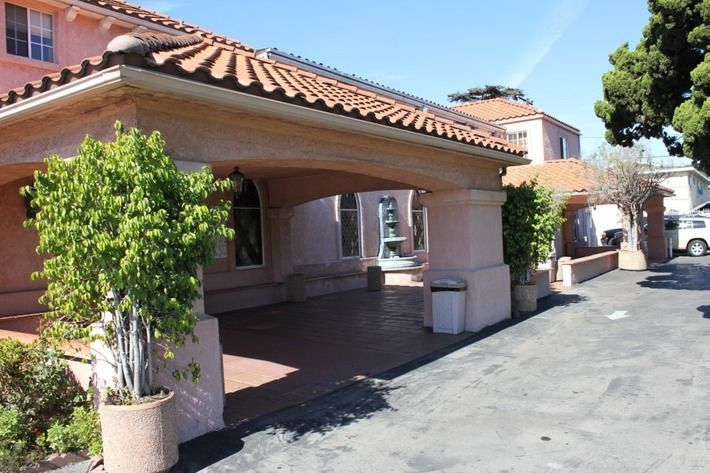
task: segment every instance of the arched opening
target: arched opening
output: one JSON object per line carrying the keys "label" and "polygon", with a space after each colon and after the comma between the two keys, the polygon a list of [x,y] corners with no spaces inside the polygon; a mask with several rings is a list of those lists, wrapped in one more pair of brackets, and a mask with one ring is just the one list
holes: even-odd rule
{"label": "arched opening", "polygon": [[235,237],[235,267],[244,268],[262,266],[264,262],[262,216],[262,205],[257,185],[251,180],[244,180],[243,189],[239,196],[235,195],[233,205]]}
{"label": "arched opening", "polygon": [[360,220],[358,203],[356,195],[352,193],[341,194],[339,201],[340,226],[341,242],[341,256],[344,258],[352,258],[361,256],[360,243]]}

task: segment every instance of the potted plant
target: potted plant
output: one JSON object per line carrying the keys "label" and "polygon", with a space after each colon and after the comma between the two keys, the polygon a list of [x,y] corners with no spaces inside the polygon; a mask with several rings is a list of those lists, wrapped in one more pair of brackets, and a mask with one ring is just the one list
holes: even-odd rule
{"label": "potted plant", "polygon": [[508,198],[502,209],[504,260],[510,267],[514,312],[534,312],[537,308],[537,291],[535,276],[537,265],[546,261],[551,251],[554,235],[564,221],[561,212],[561,206],[554,197],[552,191],[533,181],[523,183],[518,186],[509,185],[504,187]]}
{"label": "potted plant", "polygon": [[661,168],[653,164],[642,146],[637,145],[629,148],[601,146],[592,158],[595,181],[595,185],[590,194],[590,201],[592,205],[609,203],[616,204],[622,216],[623,236],[619,251],[618,268],[625,270],[647,270],[647,257],[644,251],[645,234],[642,222],[644,207],[647,201],[655,195],[662,193],[662,183],[667,177],[667,173]]}
{"label": "potted plant", "polygon": [[[228,180],[215,180],[208,168],[187,175],[176,168],[159,133],[154,132],[148,137],[135,128],[125,132],[117,121],[115,141],[104,143],[88,137],[82,143],[77,156],[67,160],[57,156],[46,158],[47,172],[35,172],[35,184],[23,189],[38,213],[26,223],[39,233],[39,252],[48,254],[42,271],[32,276],[47,280],[47,289],[41,301],[50,308],[45,334],[55,340],[100,338],[113,358],[115,385],[103,399],[100,408],[105,467],[108,472],[134,471],[149,472],[167,470],[178,460],[173,394],[153,385],[154,370],[164,368],[187,336],[191,338],[198,316],[192,312],[193,301],[199,294],[198,268],[211,260],[215,236],[233,238],[233,231],[225,225],[229,212],[229,201],[210,208],[205,201],[212,194],[229,190]],[[199,378],[199,366],[193,363],[175,370],[176,377]]]}

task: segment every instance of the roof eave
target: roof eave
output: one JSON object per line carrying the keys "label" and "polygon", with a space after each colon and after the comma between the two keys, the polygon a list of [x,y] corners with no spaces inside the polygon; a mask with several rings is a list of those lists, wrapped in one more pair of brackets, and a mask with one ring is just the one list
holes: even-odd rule
{"label": "roof eave", "polygon": [[333,127],[338,127],[349,131],[453,151],[496,162],[503,166],[530,164],[530,159],[510,153],[446,139],[398,128],[292,104],[241,92],[127,65],[117,65],[99,72],[0,109],[0,125],[61,106],[69,102],[103,93],[122,86],[132,86],[157,92],[219,104],[237,106],[257,112]]}
{"label": "roof eave", "polygon": [[182,35],[186,33],[177,29],[154,22],[142,19],[105,7],[95,5],[79,0],[58,0],[63,4],[76,7],[91,13],[102,16],[111,16],[124,23],[136,26],[141,26],[147,29],[163,33],[174,35]]}

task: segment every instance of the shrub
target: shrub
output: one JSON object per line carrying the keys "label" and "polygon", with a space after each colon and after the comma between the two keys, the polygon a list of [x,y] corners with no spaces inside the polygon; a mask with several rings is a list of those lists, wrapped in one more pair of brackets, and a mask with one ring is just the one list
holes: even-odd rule
{"label": "shrub", "polygon": [[[45,431],[53,420],[60,416],[71,413],[73,407],[84,402],[82,390],[71,373],[61,353],[42,343],[25,344],[14,339],[0,339],[0,405],[9,408],[15,408],[21,415],[25,430],[35,436]],[[32,440],[29,435],[25,440]]]}
{"label": "shrub", "polygon": [[533,280],[532,275],[538,264],[543,262],[548,258],[552,248],[552,242],[555,234],[564,220],[561,214],[561,205],[555,201],[552,191],[533,181],[523,183],[518,186],[506,185],[507,200],[503,207],[503,227],[504,261],[510,266],[512,284],[531,284]]}
{"label": "shrub", "polygon": [[59,453],[75,450],[86,450],[93,454],[100,452],[101,446],[96,412],[92,408],[90,399],[72,376],[61,353],[40,342],[27,344],[11,339],[0,339],[0,473],[20,471],[21,467],[41,459],[47,452],[47,447]]}
{"label": "shrub", "polygon": [[92,456],[101,453],[102,447],[101,437],[99,427],[99,418],[95,409],[84,407],[76,407],[73,411],[69,423],[57,422],[53,423],[42,438],[41,443],[48,447],[52,452],[63,453],[81,450],[86,451]]}
{"label": "shrub", "polygon": [[27,443],[24,439],[25,434],[22,422],[22,415],[16,408],[0,406],[0,473],[18,471],[27,461],[28,452]]}

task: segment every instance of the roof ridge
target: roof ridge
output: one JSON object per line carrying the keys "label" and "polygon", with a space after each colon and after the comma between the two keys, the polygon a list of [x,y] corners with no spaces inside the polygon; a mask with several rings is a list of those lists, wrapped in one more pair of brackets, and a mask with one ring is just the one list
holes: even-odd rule
{"label": "roof ridge", "polygon": [[203,36],[197,34],[193,34],[180,36],[175,36],[164,33],[140,32],[142,33],[129,33],[118,36],[111,40],[106,47],[106,51],[114,53],[133,53],[145,56],[151,53],[198,44],[205,41]]}

